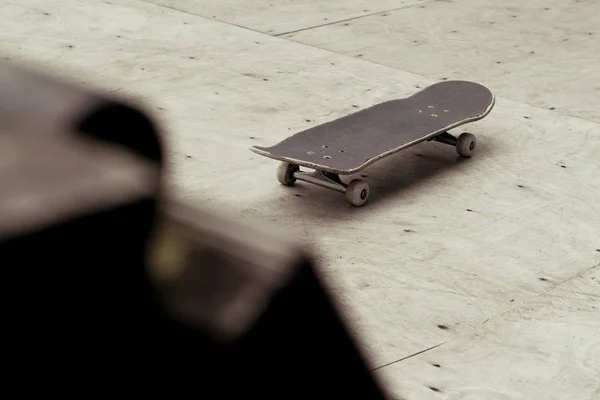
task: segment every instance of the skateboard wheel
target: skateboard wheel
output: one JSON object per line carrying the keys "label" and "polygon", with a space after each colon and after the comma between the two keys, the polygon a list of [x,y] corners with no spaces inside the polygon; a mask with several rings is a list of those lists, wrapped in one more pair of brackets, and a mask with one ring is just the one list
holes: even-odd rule
{"label": "skateboard wheel", "polygon": [[359,207],[363,205],[367,202],[370,192],[369,186],[367,182],[358,179],[350,182],[346,189],[346,197],[351,205]]}
{"label": "skateboard wheel", "polygon": [[291,186],[295,183],[296,179],[294,176],[294,173],[299,171],[299,166],[293,164],[285,163],[287,162],[282,162],[277,169],[277,180],[282,184],[287,186]]}
{"label": "skateboard wheel", "polygon": [[456,149],[459,155],[466,157],[471,157],[472,153],[476,146],[476,139],[474,135],[466,132],[460,135],[457,140]]}

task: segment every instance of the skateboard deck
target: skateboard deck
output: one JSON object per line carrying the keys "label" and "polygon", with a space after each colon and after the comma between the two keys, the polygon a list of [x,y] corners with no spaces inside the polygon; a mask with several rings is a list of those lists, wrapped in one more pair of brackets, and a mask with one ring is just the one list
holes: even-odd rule
{"label": "skateboard deck", "polygon": [[[495,97],[491,90],[478,83],[467,81],[443,81],[432,85],[408,97],[384,102],[332,121],[311,128],[295,134],[270,147],[254,146],[249,149],[260,155],[284,162],[288,165],[288,173],[294,175],[302,167],[313,169],[321,173],[331,183],[347,186],[339,181],[339,175],[350,175],[358,172],[378,160],[424,141],[434,140],[455,146],[460,155],[469,157],[475,146],[475,139],[473,135],[456,138],[447,132],[459,126],[481,119],[490,113],[495,103]],[[288,181],[293,178],[299,178],[290,175]],[[327,187],[334,189],[328,183]]]}

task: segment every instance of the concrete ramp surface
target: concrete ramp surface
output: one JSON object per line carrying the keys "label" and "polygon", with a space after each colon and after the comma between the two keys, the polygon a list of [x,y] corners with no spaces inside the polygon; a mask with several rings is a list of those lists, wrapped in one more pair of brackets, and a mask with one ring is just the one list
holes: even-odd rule
{"label": "concrete ramp surface", "polygon": [[[169,186],[187,201],[226,211],[251,224],[286,230],[317,249],[324,272],[368,353],[372,367],[396,399],[579,399],[600,400],[600,92],[600,32],[597,22],[597,1],[553,1],[522,2],[349,0],[345,2],[240,0],[232,1],[140,0],[98,1],[76,0],[5,0],[0,11],[2,56],[12,62],[30,64],[92,86],[142,99],[156,114],[168,132]],[[498,96],[491,115],[464,128],[477,135],[477,151],[466,161],[439,143],[423,143],[360,171],[374,190],[368,206],[358,209],[323,188],[300,184],[285,188],[275,180],[276,163],[248,151],[251,145],[275,143],[294,133],[387,100],[408,96],[427,85],[445,79],[464,79],[485,84]]]}

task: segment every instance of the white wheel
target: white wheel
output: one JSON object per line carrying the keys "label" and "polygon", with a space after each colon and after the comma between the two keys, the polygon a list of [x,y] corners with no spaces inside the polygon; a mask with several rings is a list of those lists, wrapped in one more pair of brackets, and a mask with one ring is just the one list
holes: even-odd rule
{"label": "white wheel", "polygon": [[370,192],[369,186],[367,182],[358,179],[350,182],[346,189],[346,197],[351,205],[359,207],[363,205],[367,202]]}
{"label": "white wheel", "polygon": [[295,172],[299,171],[299,166],[292,164],[287,163],[282,161],[277,169],[276,175],[278,181],[282,184],[287,186],[291,186],[295,183],[296,179],[294,176]]}
{"label": "white wheel", "polygon": [[471,157],[472,153],[476,146],[476,137],[472,134],[464,132],[460,135],[457,140],[456,149],[459,155],[466,157]]}

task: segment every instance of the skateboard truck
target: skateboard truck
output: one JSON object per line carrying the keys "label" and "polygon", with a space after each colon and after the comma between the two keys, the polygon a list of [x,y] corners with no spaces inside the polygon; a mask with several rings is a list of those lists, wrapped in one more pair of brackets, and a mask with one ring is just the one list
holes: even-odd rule
{"label": "skateboard truck", "polygon": [[[297,180],[309,183],[345,194],[348,201],[351,205],[359,207],[364,205],[367,201],[370,193],[370,189],[369,185],[366,181],[358,179],[352,180],[349,184],[345,184],[340,178],[338,174],[317,170],[310,172],[301,171],[299,166],[288,162],[281,162],[277,170],[277,178],[280,183],[286,186],[293,186]],[[444,132],[439,135],[426,140],[429,141],[435,141],[455,147],[458,154],[464,157],[470,157],[476,145],[476,140],[474,135],[466,132],[461,134],[458,138],[447,132]]]}
{"label": "skateboard truck", "polygon": [[475,148],[476,144],[476,137],[472,134],[465,132],[461,134],[458,138],[447,132],[443,132],[443,133],[439,135],[427,140],[428,141],[435,141],[455,147],[458,154],[463,157],[471,157],[472,153]]}
{"label": "skateboard truck", "polygon": [[299,166],[285,162],[281,162],[277,170],[277,178],[280,183],[287,186],[291,186],[298,180],[309,183],[345,194],[348,201],[354,206],[360,207],[367,202],[370,192],[370,188],[367,182],[359,179],[352,180],[349,184],[345,184],[340,178],[338,174],[317,170],[310,172],[301,171]]}

